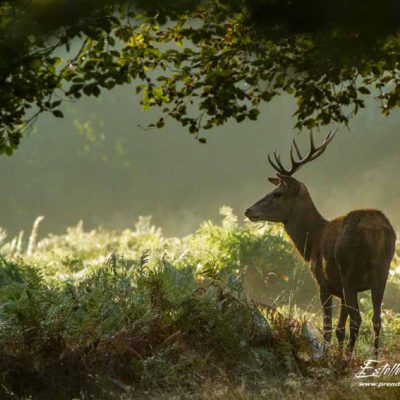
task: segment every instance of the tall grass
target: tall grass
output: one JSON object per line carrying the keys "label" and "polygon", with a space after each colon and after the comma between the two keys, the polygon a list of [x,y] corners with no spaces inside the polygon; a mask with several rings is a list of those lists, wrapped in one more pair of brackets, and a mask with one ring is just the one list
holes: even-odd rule
{"label": "tall grass", "polygon": [[[38,241],[38,222],[34,227],[28,246],[24,246],[22,234],[7,243],[4,234],[0,247],[0,398],[21,398],[31,396],[36,399],[115,398],[116,394],[156,392],[181,389],[184,393],[196,393],[197,388],[209,381],[252,388],[266,379],[285,381],[310,379],[315,383],[316,372],[329,369],[332,379],[346,378],[350,368],[329,358],[314,360],[315,351],[309,337],[319,340],[319,310],[314,301],[316,290],[307,270],[294,252],[282,229],[269,225],[239,224],[229,207],[221,209],[222,223],[204,222],[195,233],[183,238],[164,238],[160,229],[151,225],[150,218],[141,218],[133,229],[114,231],[98,229],[86,233],[82,223],[68,229],[65,235],[50,235]],[[384,320],[383,345],[393,349],[400,330],[400,320],[394,311],[387,311]],[[359,349],[361,357],[369,352],[369,332],[363,328]],[[393,273],[390,278],[392,295],[399,292],[398,274]],[[362,300],[364,319],[370,320],[370,304]]]}

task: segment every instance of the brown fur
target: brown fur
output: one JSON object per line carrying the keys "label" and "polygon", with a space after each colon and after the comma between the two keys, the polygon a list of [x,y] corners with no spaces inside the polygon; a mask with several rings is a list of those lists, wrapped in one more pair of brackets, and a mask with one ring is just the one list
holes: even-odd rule
{"label": "brown fur", "polygon": [[344,341],[346,320],[350,315],[350,340],[348,346],[348,354],[352,353],[361,321],[356,294],[361,291],[371,290],[374,313],[373,317],[374,337],[374,356],[378,357],[379,335],[381,324],[381,305],[390,265],[395,249],[395,233],[389,221],[381,211],[369,209],[352,211],[346,215],[330,221],[325,220],[317,210],[304,184],[289,176],[279,175],[278,182],[275,177],[271,182],[278,185],[276,189],[249,208],[245,214],[253,221],[263,220],[283,223],[286,230],[300,254],[310,265],[311,272],[317,282],[324,315],[324,337],[327,344],[331,341],[332,321],[332,295],[341,298],[341,307],[336,331],[336,335],[341,349]]}

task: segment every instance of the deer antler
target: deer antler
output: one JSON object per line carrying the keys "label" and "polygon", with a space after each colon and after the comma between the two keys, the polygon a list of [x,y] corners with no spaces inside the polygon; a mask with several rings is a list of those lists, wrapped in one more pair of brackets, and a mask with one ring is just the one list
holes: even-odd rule
{"label": "deer antler", "polygon": [[[326,149],[328,145],[334,137],[338,129],[334,131],[330,131],[325,138],[324,142],[319,146],[315,147],[314,140],[312,132],[310,132],[310,150],[308,154],[303,157],[297,144],[294,138],[290,151],[291,166],[289,170],[284,167],[280,158],[276,151],[273,152],[275,161],[273,161],[268,153],[268,160],[273,168],[280,174],[288,176],[291,176],[305,164],[315,159],[321,155]],[[293,154],[295,150],[298,159],[296,161],[294,154]]]}

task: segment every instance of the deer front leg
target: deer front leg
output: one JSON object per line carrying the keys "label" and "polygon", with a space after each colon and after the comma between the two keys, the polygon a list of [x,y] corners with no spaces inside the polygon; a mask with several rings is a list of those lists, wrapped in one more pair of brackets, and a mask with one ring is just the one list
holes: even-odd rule
{"label": "deer front leg", "polygon": [[330,343],[332,334],[332,295],[328,290],[324,288],[320,288],[320,298],[323,310],[323,331],[324,341],[325,347],[328,347]]}
{"label": "deer front leg", "polygon": [[336,328],[336,336],[338,341],[339,349],[339,353],[342,354],[343,350],[343,344],[345,337],[345,328],[346,322],[348,315],[348,310],[346,306],[343,297],[341,300],[341,304],[339,316]]}

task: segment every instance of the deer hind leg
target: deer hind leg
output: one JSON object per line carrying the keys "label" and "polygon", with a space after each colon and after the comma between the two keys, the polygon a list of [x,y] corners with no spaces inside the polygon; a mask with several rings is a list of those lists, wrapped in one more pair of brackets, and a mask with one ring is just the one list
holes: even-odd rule
{"label": "deer hind leg", "polygon": [[332,294],[327,290],[321,287],[320,292],[320,298],[323,310],[323,327],[324,343],[326,348],[330,344],[332,332]]}
{"label": "deer hind leg", "polygon": [[379,346],[379,335],[381,328],[381,306],[385,287],[386,281],[384,281],[383,284],[377,285],[372,288],[371,291],[373,307],[373,317],[372,319],[374,335],[374,344],[373,353],[375,360],[378,360]]}
{"label": "deer hind leg", "polygon": [[343,298],[342,297],[341,302],[340,311],[338,321],[336,327],[336,335],[338,342],[339,348],[339,352],[342,353],[343,351],[343,345],[345,337],[345,327],[348,315],[348,310],[345,303]]}
{"label": "deer hind leg", "polygon": [[357,291],[354,289],[346,285],[343,290],[344,297],[344,301],[346,305],[348,313],[350,317],[350,338],[347,349],[347,355],[351,357],[354,347],[355,343],[357,339],[361,322],[361,316],[359,310],[358,302],[357,297]]}

